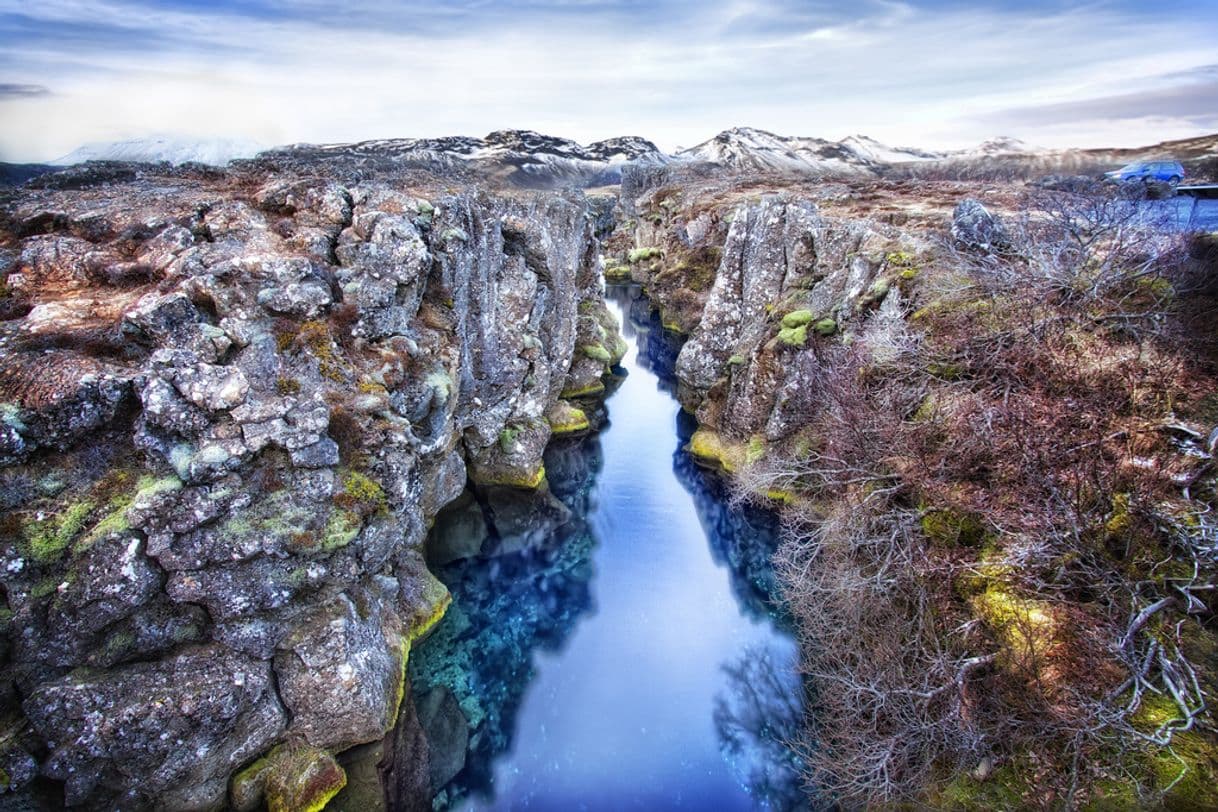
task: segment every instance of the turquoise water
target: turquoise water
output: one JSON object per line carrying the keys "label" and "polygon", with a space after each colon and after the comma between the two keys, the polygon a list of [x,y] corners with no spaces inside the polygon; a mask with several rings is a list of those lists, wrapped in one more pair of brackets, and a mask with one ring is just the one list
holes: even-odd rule
{"label": "turquoise water", "polygon": [[470,809],[785,809],[799,806],[797,761],[782,741],[793,732],[800,708],[794,643],[775,600],[769,557],[775,545],[773,517],[761,510],[728,508],[715,478],[698,469],[681,449],[690,429],[671,394],[671,367],[677,347],[652,318],[637,291],[615,288],[609,292],[630,344],[619,386],[607,402],[608,424],[597,436],[553,445],[545,457],[551,493],[530,498],[515,492],[489,492],[441,514],[434,537],[457,538],[478,554],[434,568],[454,593],[454,605],[434,633],[411,654],[411,684],[432,749],[432,777],[437,806]]}

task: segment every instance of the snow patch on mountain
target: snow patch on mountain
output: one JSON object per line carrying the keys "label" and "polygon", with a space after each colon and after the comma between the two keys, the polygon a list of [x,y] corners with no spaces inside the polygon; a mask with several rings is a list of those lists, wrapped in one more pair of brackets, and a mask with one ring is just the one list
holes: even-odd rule
{"label": "snow patch on mountain", "polygon": [[168,162],[175,165],[192,162],[215,166],[224,166],[236,159],[253,157],[266,148],[252,141],[239,139],[199,139],[175,136],[151,136],[112,142],[95,142],[86,144],[50,163],[63,166],[77,164],[89,161],[122,161],[147,163]]}

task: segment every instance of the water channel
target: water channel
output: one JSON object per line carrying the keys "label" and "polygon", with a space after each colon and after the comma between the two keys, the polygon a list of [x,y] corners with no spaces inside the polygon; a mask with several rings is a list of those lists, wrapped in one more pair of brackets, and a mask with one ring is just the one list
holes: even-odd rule
{"label": "water channel", "polygon": [[607,294],[631,346],[607,406],[607,423],[597,435],[552,444],[546,455],[549,493],[491,492],[466,497],[440,515],[429,548],[445,562],[432,564],[455,598],[443,622],[410,656],[411,686],[431,751],[431,778],[436,808],[566,810],[639,809],[738,810],[795,808],[799,805],[798,760],[787,745],[800,713],[795,645],[778,602],[769,560],[776,543],[773,516],[755,508],[729,506],[717,477],[699,469],[682,449],[692,427],[673,396],[672,365],[679,346],[660,326],[637,289],[615,287]]}

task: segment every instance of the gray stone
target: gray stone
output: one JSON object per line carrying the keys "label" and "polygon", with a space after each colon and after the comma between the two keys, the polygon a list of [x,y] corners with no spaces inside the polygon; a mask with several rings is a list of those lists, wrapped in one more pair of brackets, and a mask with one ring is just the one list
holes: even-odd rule
{"label": "gray stone", "polygon": [[40,686],[24,703],[25,714],[52,752],[42,770],[50,777],[65,782],[65,799],[70,804],[115,802],[125,806],[155,803],[169,809],[207,809],[222,802],[229,772],[273,743],[284,731],[287,720],[273,689],[269,665],[213,645],[192,649],[164,661],[138,664],[87,676],[72,676]]}

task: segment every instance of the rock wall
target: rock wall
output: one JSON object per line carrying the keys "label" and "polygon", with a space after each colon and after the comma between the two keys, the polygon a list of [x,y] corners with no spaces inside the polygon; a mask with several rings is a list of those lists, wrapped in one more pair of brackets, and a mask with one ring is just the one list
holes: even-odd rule
{"label": "rock wall", "polygon": [[432,517],[468,483],[545,488],[542,453],[552,433],[587,428],[580,402],[604,392],[601,377],[621,356],[622,342],[601,297],[598,243],[582,196],[416,191],[385,180],[342,185],[324,178],[269,176],[249,172],[147,175],[70,190],[22,190],[4,204],[0,235],[5,304],[0,327],[0,560],[4,573],[2,709],[11,730],[0,751],[10,790],[22,788],[37,772],[62,784],[68,805],[205,809],[224,804],[232,772],[286,742],[240,774],[231,801],[240,808],[265,795],[299,800],[304,785],[330,795],[342,786],[328,754],[383,737],[399,715],[410,643],[441,617],[450,597],[424,566],[422,544]]}
{"label": "rock wall", "polygon": [[[635,242],[658,246],[654,253],[644,257],[638,247],[629,268],[631,278],[641,283],[669,328],[690,334],[675,365],[683,405],[696,415],[702,430],[694,438],[693,451],[705,459],[729,467],[746,453],[743,443],[763,444],[789,437],[816,404],[821,355],[884,322],[872,316],[882,312],[900,320],[902,288],[912,277],[909,262],[913,239],[897,228],[864,219],[826,215],[810,197],[789,192],[754,195],[713,187],[664,187],[640,195],[629,208],[638,216],[629,220]],[[698,291],[689,288],[692,276],[705,277]],[[709,269],[701,267],[709,256],[716,260]]]}

